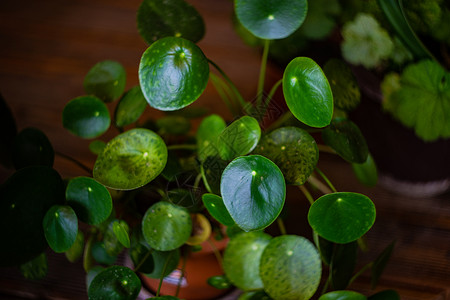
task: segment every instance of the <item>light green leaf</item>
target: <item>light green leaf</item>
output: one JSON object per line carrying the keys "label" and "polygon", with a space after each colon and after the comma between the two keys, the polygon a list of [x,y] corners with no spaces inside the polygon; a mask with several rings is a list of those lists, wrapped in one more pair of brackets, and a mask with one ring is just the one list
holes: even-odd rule
{"label": "light green leaf", "polygon": [[119,127],[123,127],[131,124],[137,121],[144,111],[147,106],[147,103],[145,99],[139,86],[135,86],[125,93],[117,105],[115,111],[114,117],[116,126]]}
{"label": "light green leaf", "polygon": [[66,258],[71,262],[75,262],[82,256],[84,248],[84,235],[82,231],[78,229],[78,232],[75,241],[72,245],[65,253]]}
{"label": "light green leaf", "polygon": [[84,79],[84,88],[87,94],[94,95],[105,102],[112,102],[121,96],[124,90],[126,82],[126,72],[123,66],[119,63],[115,61],[106,60],[98,63],[91,68]]}
{"label": "light green leaf", "polygon": [[124,247],[129,248],[130,248],[130,239],[128,231],[129,231],[129,227],[127,223],[125,221],[121,220],[120,221],[116,220],[113,223],[113,229],[114,233],[119,241]]}
{"label": "light green leaf", "polygon": [[203,119],[199,126],[196,136],[197,142],[199,160],[204,162],[208,156],[214,156],[218,154],[218,151],[216,143],[218,137],[222,131],[226,128],[226,123],[221,116],[213,114]]}
{"label": "light green leaf", "polygon": [[219,196],[213,194],[205,193],[207,194],[203,194],[202,199],[204,205],[212,217],[214,217],[217,221],[226,226],[231,226],[235,224],[234,220],[233,220],[225,206],[223,199]]}

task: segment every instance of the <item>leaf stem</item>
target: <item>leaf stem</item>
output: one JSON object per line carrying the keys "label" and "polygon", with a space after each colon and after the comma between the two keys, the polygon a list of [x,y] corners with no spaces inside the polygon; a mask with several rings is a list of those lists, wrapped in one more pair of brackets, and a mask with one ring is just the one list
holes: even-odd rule
{"label": "leaf stem", "polygon": [[210,73],[210,79],[223,102],[224,102],[228,109],[232,114],[233,116],[237,116],[237,114],[238,108],[236,108],[236,104],[234,100],[234,97],[231,96],[232,92],[230,91],[228,86],[224,83],[222,79],[216,75],[212,73]]}
{"label": "leaf stem", "polygon": [[79,161],[72,157],[63,153],[56,151],[55,150],[55,154],[67,160],[72,162],[90,174],[92,174],[92,169],[88,167]]}
{"label": "leaf stem", "polygon": [[138,271],[142,266],[145,261],[146,261],[153,251],[152,250],[154,249],[149,249],[146,254],[140,261],[136,267],[135,266],[134,272],[138,272]]}
{"label": "leaf stem", "polygon": [[324,194],[328,194],[332,193],[332,191],[328,186],[324,184],[314,176],[311,175],[308,179],[307,181],[312,185],[318,189]]}
{"label": "leaf stem", "polygon": [[183,262],[182,264],[180,277],[178,281],[176,290],[175,297],[178,297],[181,287],[181,284],[183,279],[185,275],[185,271],[186,267],[188,253],[186,250],[183,255]]}
{"label": "leaf stem", "polygon": [[213,251],[214,255],[215,255],[218,262],[221,267],[223,266],[223,260],[221,255],[220,252],[211,239],[211,237],[207,239],[208,244],[210,245]]}
{"label": "leaf stem", "polygon": [[367,269],[372,268],[373,264],[373,262],[371,262],[367,264],[358,271],[350,280],[348,285],[350,286],[358,277],[364,273]]}
{"label": "leaf stem", "polygon": [[287,235],[287,233],[285,225],[283,221],[279,216],[277,219],[277,222],[281,235]]}
{"label": "leaf stem", "polygon": [[163,269],[161,273],[160,279],[157,291],[155,296],[158,297],[160,295],[160,291],[162,286],[167,268],[173,252],[170,252],[164,264]]}
{"label": "leaf stem", "polygon": [[266,74],[266,70],[268,55],[270,43],[270,40],[264,40],[264,46],[263,53],[260,66],[260,70],[258,83],[257,92],[257,102],[256,100],[257,107],[260,107],[262,103],[264,89],[264,85]]}
{"label": "leaf stem", "polygon": [[334,154],[338,155],[337,154],[332,148],[327,145],[319,144],[317,144],[319,151],[320,151],[327,153]]}
{"label": "leaf stem", "polygon": [[316,167],[315,169],[316,171],[325,181],[334,193],[338,192],[337,191],[333,184],[331,182],[327,177],[320,169]]}

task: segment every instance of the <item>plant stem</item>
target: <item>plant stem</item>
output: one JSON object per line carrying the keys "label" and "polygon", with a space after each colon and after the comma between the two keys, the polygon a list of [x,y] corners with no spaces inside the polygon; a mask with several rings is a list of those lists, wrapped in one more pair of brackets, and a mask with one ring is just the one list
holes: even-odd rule
{"label": "plant stem", "polygon": [[364,273],[367,269],[372,268],[373,264],[373,262],[371,262],[369,263],[363,267],[362,266],[361,270],[356,273],[350,280],[348,285],[350,286],[358,277]]}
{"label": "plant stem", "polygon": [[322,183],[322,182],[312,175],[306,180],[312,185],[318,189],[324,194],[327,194],[332,193],[332,190],[326,185]]}
{"label": "plant stem", "polygon": [[267,127],[265,131],[268,132],[281,126],[293,116],[291,112],[289,111],[287,111],[279,118],[269,126]]}
{"label": "plant stem", "polygon": [[233,116],[237,116],[238,112],[237,114],[238,109],[236,108],[236,104],[233,97],[229,97],[230,92],[228,86],[223,81],[221,78],[212,73],[210,73],[210,79],[219,95]]}
{"label": "plant stem", "polygon": [[211,188],[206,178],[206,176],[203,165],[202,163],[200,166],[201,177],[202,175],[204,185],[207,190],[209,193],[213,193]]}
{"label": "plant stem", "polygon": [[170,253],[167,258],[164,264],[163,269],[161,273],[160,280],[157,291],[155,296],[158,297],[160,294],[160,292],[165,275],[168,264],[168,263],[170,260],[173,252],[170,252]]}
{"label": "plant stem", "polygon": [[154,249],[149,249],[145,256],[141,259],[137,266],[135,267],[134,272],[138,272],[138,271],[145,261],[146,261],[153,251],[152,250]]}
{"label": "plant stem", "polygon": [[306,197],[308,201],[309,201],[311,205],[314,203],[314,200],[312,196],[309,191],[308,191],[304,185],[301,185],[297,187],[299,187],[299,188]]}
{"label": "plant stem", "polygon": [[287,233],[286,228],[283,221],[279,216],[277,219],[277,222],[281,235],[286,235]]}
{"label": "plant stem", "polygon": [[191,144],[179,144],[177,145],[171,145],[167,146],[167,149],[170,150],[195,150],[197,149],[197,145]]}
{"label": "plant stem", "polygon": [[334,193],[338,192],[337,191],[331,182],[327,177],[320,169],[316,167],[315,169],[316,171],[325,181]]}
{"label": "plant stem", "polygon": [[72,157],[60,152],[56,151],[55,150],[55,154],[63,158],[72,162],[87,172],[91,174],[93,173],[92,169],[88,167],[79,161],[73,158]]}
{"label": "plant stem", "polygon": [[193,187],[195,189],[197,189],[199,185],[202,178],[202,174],[200,173],[196,176]]}
{"label": "plant stem", "polygon": [[326,152],[324,153],[336,154],[337,156],[337,153],[330,147],[326,145],[318,144],[317,144],[319,151]]}
{"label": "plant stem", "polygon": [[185,274],[186,263],[187,261],[188,252],[186,250],[183,255],[183,263],[182,265],[180,277],[177,284],[177,288],[176,290],[175,297],[178,297],[181,287],[181,284]]}
{"label": "plant stem", "polygon": [[264,90],[264,85],[266,74],[266,70],[268,55],[269,50],[270,40],[264,40],[264,48],[262,58],[261,60],[260,71],[257,90],[257,99],[256,103],[257,107],[261,107],[262,103],[263,96]]}
{"label": "plant stem", "polygon": [[219,250],[217,248],[211,239],[212,238],[208,238],[207,241],[209,245],[210,245],[213,250],[213,252],[215,255],[218,262],[221,267],[223,266],[223,262],[222,257]]}
{"label": "plant stem", "polygon": [[328,287],[330,283],[331,279],[331,275],[329,275],[326,282],[325,283],[324,287],[323,287],[320,295],[322,295],[326,293],[328,289]]}

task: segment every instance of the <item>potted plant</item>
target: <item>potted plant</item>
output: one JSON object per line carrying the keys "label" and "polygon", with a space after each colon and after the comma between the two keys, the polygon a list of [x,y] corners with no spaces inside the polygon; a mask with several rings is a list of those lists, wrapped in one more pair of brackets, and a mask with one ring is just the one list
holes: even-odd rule
{"label": "potted plant", "polygon": [[394,191],[414,196],[436,195],[447,191],[450,186],[449,168],[450,162],[448,154],[450,150],[450,98],[448,81],[450,64],[449,57],[450,23],[449,25],[450,7],[447,1],[389,1],[381,0],[363,2],[343,1],[347,15],[342,20],[343,24],[341,28],[342,37],[341,48],[344,59],[356,66],[359,81],[365,99],[352,118],[361,128],[368,141],[369,147],[374,156],[380,171],[380,183]]}
{"label": "potted plant", "polygon": [[[150,47],[143,53],[139,68],[140,85],[125,92],[126,71],[117,61],[101,61],[89,70],[83,83],[86,94],[68,102],[62,113],[64,127],[78,138],[92,139],[89,148],[98,156],[93,166],[85,166],[69,157],[91,173],[92,177],[81,176],[64,180],[53,168],[54,150],[43,132],[30,128],[17,133],[14,121],[6,106],[1,112],[8,143],[2,146],[3,160],[17,170],[0,187],[0,215],[2,235],[7,242],[1,251],[1,266],[18,265],[27,277],[34,278],[45,275],[46,263],[44,250],[48,247],[73,261],[81,257],[88,276],[88,294],[91,299],[136,299],[142,287],[141,274],[160,279],[155,292],[160,299],[178,299],[189,257],[209,245],[225,273],[207,279],[209,284],[220,289],[236,286],[243,292],[240,299],[336,299],[367,299],[362,294],[345,290],[361,273],[370,268],[374,287],[392,250],[392,244],[374,261],[355,272],[358,247],[364,247],[363,236],[375,222],[375,205],[366,195],[344,191],[340,193],[317,165],[320,150],[333,151],[352,164],[363,182],[373,184],[376,174],[366,143],[357,126],[342,114],[333,114],[334,107],[353,107],[359,95],[353,92],[351,97],[338,96],[353,77],[342,62],[331,62],[327,68],[328,79],[317,63],[306,57],[295,58],[287,66],[281,79],[265,94],[265,69],[271,40],[287,37],[301,26],[307,12],[307,1],[234,1],[236,16],[245,28],[265,41],[256,100],[246,102],[228,76],[196,44],[204,34],[203,20],[194,7],[181,0],[160,2],[144,0],[138,12],[138,29]],[[282,212],[290,205],[286,198],[287,185],[298,188],[310,204],[307,220],[313,231],[312,240],[305,237],[310,231],[287,235]],[[227,121],[218,115],[205,115],[204,110],[188,106],[200,97],[209,81],[214,84],[235,118]],[[275,93],[281,86],[288,111],[276,120],[267,119]],[[159,119],[140,120],[147,105],[165,112]],[[173,294],[161,296],[161,284],[175,277],[178,288]],[[117,256],[125,251],[134,264],[130,267],[115,264]],[[394,291],[385,291],[368,297],[373,300],[382,297],[399,298]],[[97,139],[112,127],[116,135],[106,142]],[[221,254],[219,240],[225,240],[226,248]],[[114,108],[114,118],[110,117],[109,108]],[[194,131],[190,126],[196,121],[198,126]]]}

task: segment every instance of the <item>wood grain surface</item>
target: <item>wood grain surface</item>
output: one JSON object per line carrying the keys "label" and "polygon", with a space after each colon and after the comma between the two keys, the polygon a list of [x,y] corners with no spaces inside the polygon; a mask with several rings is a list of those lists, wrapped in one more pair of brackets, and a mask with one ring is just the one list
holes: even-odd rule
{"label": "wood grain surface", "polygon": [[[64,105],[70,100],[83,94],[83,78],[89,69],[99,60],[112,59],[121,62],[127,70],[127,89],[138,83],[137,69],[141,55],[147,46],[137,33],[135,18],[141,0],[14,0],[1,0],[0,5],[0,90],[16,117],[19,129],[31,126],[43,130],[48,136],[56,151],[77,157],[85,164],[92,166],[95,158],[88,150],[89,141],[85,141],[71,135],[62,127],[61,114]],[[362,255],[361,265],[373,258],[392,241],[396,241],[395,250],[377,289],[396,289],[404,300],[450,299],[450,194],[432,198],[413,198],[396,195],[380,187],[366,188],[358,184],[348,164],[334,155],[323,155],[320,167],[331,178],[339,191],[353,191],[367,194],[377,206],[377,219],[375,225],[366,237],[370,250]],[[199,44],[207,56],[223,68],[237,85],[246,100],[254,99],[259,71],[260,51],[246,47],[233,31],[231,21],[232,3],[228,0],[189,0],[205,17],[207,31],[205,37]],[[61,255],[51,254],[50,259],[50,272],[48,278],[40,281],[25,281],[14,268],[0,269],[0,299],[86,299],[83,269],[80,264],[71,264]],[[208,86],[205,94],[194,105],[207,106],[211,112],[223,113],[227,110],[212,87]],[[64,177],[87,175],[84,171],[62,158],[56,158],[55,167]],[[308,202],[300,196],[290,200],[297,220],[306,215]],[[350,287],[368,295],[372,294],[368,273],[364,275]],[[288,233],[302,234],[309,230],[306,224],[288,221]],[[282,75],[280,70],[273,66],[269,66],[268,81],[273,81]],[[0,168],[0,183],[9,175],[10,171]],[[156,116],[161,113],[148,108],[145,114]],[[112,131],[101,138],[106,141],[113,135]]]}

